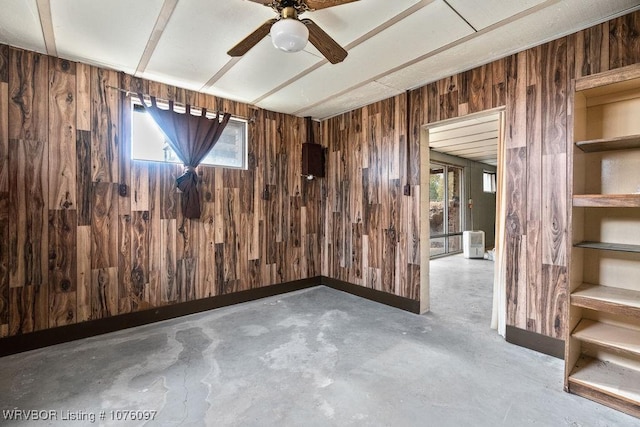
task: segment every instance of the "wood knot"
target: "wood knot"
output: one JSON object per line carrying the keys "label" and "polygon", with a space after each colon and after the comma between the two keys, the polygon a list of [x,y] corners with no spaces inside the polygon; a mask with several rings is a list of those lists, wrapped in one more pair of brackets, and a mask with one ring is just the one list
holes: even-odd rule
{"label": "wood knot", "polygon": [[69,92],[67,95],[66,100],[67,103],[69,104],[73,103],[74,98],[72,93]]}
{"label": "wood knot", "polygon": [[70,200],[66,200],[62,203],[62,207],[65,209],[69,209],[72,205],[72,202],[68,201]]}
{"label": "wood knot", "polygon": [[149,213],[148,211],[144,211],[142,215],[143,220],[148,221],[149,219]]}
{"label": "wood knot", "polygon": [[71,288],[71,284],[70,280],[66,279],[65,279],[61,281],[60,286],[62,290],[62,291],[66,292],[70,290]]}
{"label": "wood knot", "polygon": [[126,184],[119,184],[118,188],[119,194],[122,197],[126,197],[128,192]]}
{"label": "wood knot", "polygon": [[61,67],[63,71],[69,71],[69,70],[71,67],[71,65],[69,61],[68,60],[65,60],[61,61]]}

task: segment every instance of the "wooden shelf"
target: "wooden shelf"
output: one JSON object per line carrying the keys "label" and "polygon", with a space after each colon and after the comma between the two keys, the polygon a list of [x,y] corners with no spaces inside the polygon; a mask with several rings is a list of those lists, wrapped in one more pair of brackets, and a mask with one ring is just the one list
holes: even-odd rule
{"label": "wooden shelf", "polygon": [[612,287],[588,284],[584,284],[579,287],[571,294],[570,299],[571,305],[604,312],[640,318],[640,292],[636,291]]}
{"label": "wooden shelf", "polygon": [[627,353],[636,356],[640,356],[640,331],[591,320],[589,319],[582,319],[572,333],[572,337],[576,338],[582,341],[600,346],[618,352]]}
{"label": "wooden shelf", "polygon": [[569,384],[573,383],[582,385],[614,397],[619,397],[631,402],[640,403],[640,371],[628,368],[609,362],[602,361],[585,356],[581,356],[578,360],[573,371],[569,377]]}
{"label": "wooden shelf", "polygon": [[636,417],[640,417],[640,371],[628,368],[609,362],[602,361],[585,356],[581,356],[578,360],[568,379],[569,391],[627,413]]}
{"label": "wooden shelf", "polygon": [[625,252],[636,253],[640,253],[640,245],[623,244],[609,243],[588,241],[584,241],[573,245],[576,247],[591,249],[603,250]]}
{"label": "wooden shelf", "polygon": [[630,135],[628,136],[605,139],[601,139],[582,141],[576,142],[576,146],[583,151],[588,153],[608,151],[628,149],[640,148],[640,135]]}
{"label": "wooden shelf", "polygon": [[640,194],[587,194],[583,195],[573,195],[573,206],[576,207],[640,207]]}

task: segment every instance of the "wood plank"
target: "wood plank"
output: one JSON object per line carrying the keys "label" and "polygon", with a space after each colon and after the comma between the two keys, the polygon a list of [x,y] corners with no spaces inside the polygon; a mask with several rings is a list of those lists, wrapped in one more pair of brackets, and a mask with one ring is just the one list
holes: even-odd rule
{"label": "wood plank", "polygon": [[563,153],[543,154],[542,165],[542,251],[542,264],[567,267],[567,155]]}
{"label": "wood plank", "polygon": [[35,325],[35,286],[24,286],[20,287],[14,287],[10,289],[10,300],[9,304],[10,308],[9,331],[10,336],[32,332],[36,330]]}
{"label": "wood plank", "polygon": [[615,138],[591,140],[587,141],[582,141],[576,142],[576,146],[585,152],[589,153],[610,151],[617,150],[623,150],[640,148],[640,135],[630,135]]}
{"label": "wood plank", "polygon": [[578,78],[584,76],[596,74],[609,70],[609,22],[604,23],[584,30],[576,33],[577,46],[575,52],[576,72],[574,77]]}
{"label": "wood plank", "polygon": [[503,106],[506,104],[506,77],[505,62],[504,58],[495,61],[491,63],[492,69],[493,84],[492,103],[492,107],[490,108],[495,108]]}
{"label": "wood plank", "polygon": [[9,250],[9,196],[8,192],[0,192],[0,327],[6,327],[8,333],[10,302],[9,262],[10,257]]}
{"label": "wood plank", "polygon": [[572,382],[568,379],[567,384],[567,389],[572,393],[591,400],[600,404],[608,406],[612,408],[636,417],[640,419],[640,405],[634,402],[630,402],[626,399],[610,394],[602,392],[595,388],[590,387],[577,382]]}
{"label": "wood plank", "polygon": [[[507,305],[506,310],[507,324],[523,329],[527,329],[527,300],[526,296],[527,290],[527,262],[526,258],[527,240],[527,236],[515,235],[508,236],[506,247],[507,264],[506,269],[506,293]],[[540,297],[543,298],[544,293],[541,289]]]}
{"label": "wood plank", "polygon": [[92,244],[91,255],[92,253],[92,269],[104,269],[110,267],[117,267],[118,263],[118,215],[117,184],[106,182],[94,182],[92,190],[91,230]]}
{"label": "wood plank", "polygon": [[48,253],[49,263],[49,323],[50,327],[58,326],[75,323],[76,319],[77,259],[76,245],[77,241],[77,227],[76,210],[49,210],[49,249]]}
{"label": "wood plank", "polygon": [[178,195],[176,185],[176,178],[181,174],[179,170],[179,165],[171,164],[160,164],[160,205],[159,210],[161,219],[177,219]]}
{"label": "wood plank", "polygon": [[0,192],[8,192],[9,186],[8,182],[9,168],[9,116],[8,112],[9,98],[9,90],[8,83],[4,82],[0,82]]}
{"label": "wood plank", "polygon": [[131,189],[130,193],[131,207],[132,211],[149,211],[149,163],[145,162],[135,161],[131,163]]}
{"label": "wood plank", "polygon": [[584,77],[576,80],[575,85],[575,91],[579,92],[599,87],[636,79],[640,79],[640,63],[634,63],[636,64],[629,65],[622,68],[612,69],[608,71],[593,75]]}
{"label": "wood plank", "polygon": [[10,127],[9,128],[9,138],[36,141],[48,141],[48,57],[32,52],[10,48],[9,53],[9,106],[8,110]]}
{"label": "wood plank", "polygon": [[493,103],[492,96],[492,91],[493,87],[492,83],[491,66],[484,65],[471,70],[471,78],[469,92],[468,113],[473,113],[490,109]]}
{"label": "wood plank", "polygon": [[569,384],[579,384],[599,391],[608,395],[620,398],[637,405],[640,403],[640,372],[635,370],[617,365],[611,362],[602,361],[584,356],[582,356],[578,361],[569,378]]}
{"label": "wood plank", "polygon": [[131,238],[132,232],[132,219],[130,214],[126,214],[117,216],[117,230],[118,238],[117,247],[118,287],[118,301],[118,314],[126,313],[130,313],[136,305],[132,299],[132,271],[133,273],[132,258]]}
{"label": "wood plank", "polygon": [[75,64],[69,61],[50,57],[49,62],[49,148],[48,152],[49,162],[49,186],[48,209],[76,209],[76,105],[75,101],[76,87]]}
{"label": "wood plank", "polygon": [[86,321],[91,319],[91,291],[92,287],[91,260],[91,226],[78,226],[76,233],[76,253],[77,271],[76,275],[77,293],[76,291],[77,306],[76,317],[78,322]]}
{"label": "wood plank", "polygon": [[573,331],[571,336],[580,340],[580,341],[590,343],[620,353],[628,354],[634,356],[640,356],[640,331],[587,319],[582,319]]}
{"label": "wood plank", "polygon": [[150,164],[148,173],[149,177],[149,223],[148,227],[149,239],[148,259],[149,261],[149,279],[147,291],[145,295],[147,302],[153,307],[161,305],[161,290],[162,254],[163,250],[162,243],[161,215],[160,192],[160,175],[161,165],[157,164]]}
{"label": "wood plank", "polygon": [[76,63],[76,92],[75,96],[76,110],[76,129],[79,131],[91,131],[91,66],[80,63]]}
{"label": "wood plank", "polygon": [[178,296],[176,288],[176,239],[177,225],[175,219],[161,219],[161,266],[160,270],[161,274],[160,280],[161,294],[161,303],[173,303],[178,301]]}
{"label": "wood plank", "polygon": [[600,250],[615,251],[635,253],[640,253],[640,245],[621,244],[600,242],[584,241],[586,242],[581,242],[574,245],[575,247],[579,247],[583,248]]}
{"label": "wood plank", "polygon": [[117,314],[118,310],[118,267],[109,267],[105,268],[92,269],[91,292],[91,320],[97,319],[106,318]]}
{"label": "wood plank", "polygon": [[92,181],[99,182],[117,183],[119,178],[118,170],[119,162],[119,152],[118,148],[119,140],[118,128],[120,103],[118,91],[106,88],[109,86],[118,87],[118,72],[91,67],[91,142],[92,170]]}
{"label": "wood plank", "polygon": [[[198,269],[199,277],[196,284],[196,298],[203,298],[213,296],[215,291],[216,268],[215,259],[215,235],[214,216],[210,214],[205,217],[201,218],[201,222],[200,233],[198,241],[199,245],[198,253]],[[255,230],[255,233],[258,234],[259,230]]]}
{"label": "wood plank", "polygon": [[9,46],[5,44],[0,44],[0,83],[8,83],[9,69]]}
{"label": "wood plank", "polygon": [[570,299],[572,305],[589,309],[627,316],[640,318],[640,291],[604,286],[588,284],[583,284],[572,293]]}
{"label": "wood plank", "polygon": [[527,63],[527,52],[509,56],[505,60],[507,79],[507,93],[506,116],[505,144],[507,149],[526,147],[526,97],[527,81],[526,77]]}
{"label": "wood plank", "polygon": [[76,134],[76,163],[77,167],[76,174],[76,203],[78,226],[91,225],[91,219],[93,192],[92,193],[93,186],[91,178],[91,132],[78,130]]}
{"label": "wood plank", "polygon": [[573,206],[576,207],[640,207],[640,194],[591,194],[587,195],[573,195]]}
{"label": "wood plank", "polygon": [[631,13],[609,21],[610,25],[610,32],[609,30],[610,40],[609,49],[610,53],[609,64],[611,69],[614,69],[627,66],[627,65],[640,63],[640,40],[637,36],[640,32],[640,14],[636,13]]}
{"label": "wood plank", "polygon": [[544,321],[543,316],[543,310],[546,296],[542,281],[542,152],[542,86],[540,81],[542,77],[541,46],[527,50],[526,133],[526,145],[527,149],[526,160],[526,225],[527,247],[526,251],[527,263],[526,271],[527,275],[526,313],[527,330],[542,334]]}
{"label": "wood plank", "polygon": [[48,175],[46,155],[47,149],[47,144],[42,142],[22,140],[9,140],[9,161],[14,166],[10,169],[9,184],[9,197],[10,287],[31,286],[47,286],[48,278],[48,258],[47,228],[48,214],[46,207],[48,198],[47,193],[48,187],[47,183]]}

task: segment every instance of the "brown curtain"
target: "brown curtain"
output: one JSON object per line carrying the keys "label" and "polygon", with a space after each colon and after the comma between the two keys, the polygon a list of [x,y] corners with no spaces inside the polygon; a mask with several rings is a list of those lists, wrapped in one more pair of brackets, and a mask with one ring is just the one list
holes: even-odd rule
{"label": "brown curtain", "polygon": [[151,106],[146,106],[142,94],[138,94],[141,104],[158,125],[168,138],[168,143],[185,166],[185,172],[176,179],[177,186],[182,192],[182,209],[184,217],[190,219],[200,218],[201,211],[199,194],[197,186],[198,178],[195,169],[214,146],[219,139],[231,116],[228,112],[224,114],[221,122],[218,114],[215,119],[207,119],[206,114],[206,109],[203,108],[200,116],[191,115],[191,105],[186,105],[186,114],[174,112],[174,102],[169,100],[169,109],[165,110],[158,108],[155,97],[151,97]]}

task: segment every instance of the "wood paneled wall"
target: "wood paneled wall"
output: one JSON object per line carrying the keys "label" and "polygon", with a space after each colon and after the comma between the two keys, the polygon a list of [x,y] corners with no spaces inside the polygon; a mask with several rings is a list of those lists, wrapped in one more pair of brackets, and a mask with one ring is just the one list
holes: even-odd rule
{"label": "wood paneled wall", "polygon": [[567,242],[567,150],[568,96],[571,79],[640,62],[640,12],[635,12],[580,32],[441,80],[410,92],[410,128],[411,162],[408,179],[412,186],[412,197],[403,196],[401,190],[407,175],[405,164],[405,95],[399,96],[329,119],[323,123],[323,140],[330,151],[327,205],[325,209],[325,234],[323,260],[324,275],[416,299],[419,294],[419,217],[418,213],[419,147],[420,129],[422,125],[499,107],[506,107],[507,222],[507,323],[512,326],[557,338],[563,338],[563,314],[566,302]]}
{"label": "wood paneled wall", "polygon": [[[324,144],[328,146],[327,171],[327,198],[325,208],[325,237],[323,241],[323,271],[325,276],[412,299],[418,300],[420,270],[419,251],[419,183],[416,174],[411,177],[411,197],[403,196],[403,188],[407,181],[406,150],[406,95],[400,95],[323,122],[322,131]],[[413,171],[417,171],[419,148],[414,144],[410,159]]]}
{"label": "wood paneled wall", "polygon": [[[307,182],[301,175],[301,147],[306,135],[304,120],[106,70],[0,45],[0,337],[14,335],[176,303],[320,275],[322,215],[321,181]],[[174,181],[182,166],[130,160],[131,111],[125,95],[106,86],[120,87],[215,110],[222,110],[249,119],[248,171],[199,166],[203,212],[200,220],[183,220]],[[265,188],[270,197],[262,199]]]}

